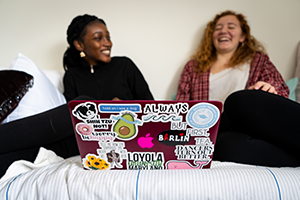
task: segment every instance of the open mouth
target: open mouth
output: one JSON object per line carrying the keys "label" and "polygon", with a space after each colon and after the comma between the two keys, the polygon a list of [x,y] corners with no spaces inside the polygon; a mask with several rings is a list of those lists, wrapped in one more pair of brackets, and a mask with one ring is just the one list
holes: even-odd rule
{"label": "open mouth", "polygon": [[101,53],[107,56],[110,56],[110,53],[111,51],[107,49],[108,50],[102,50]]}
{"label": "open mouth", "polygon": [[221,38],[217,41],[222,42],[229,42],[231,40],[228,38]]}

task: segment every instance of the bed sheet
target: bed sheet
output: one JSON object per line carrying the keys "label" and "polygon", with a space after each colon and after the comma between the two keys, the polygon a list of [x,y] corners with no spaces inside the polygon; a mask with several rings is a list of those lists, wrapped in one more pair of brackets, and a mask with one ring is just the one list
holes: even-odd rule
{"label": "bed sheet", "polygon": [[150,200],[163,200],[170,199],[174,200],[187,199],[266,199],[300,199],[300,167],[296,168],[274,168],[233,163],[213,161],[210,169],[194,170],[166,170],[144,171],[131,170],[97,171],[90,171],[82,169],[79,156],[70,158],[35,169],[0,182],[0,199],[72,199],[76,200],[89,199],[95,199]]}

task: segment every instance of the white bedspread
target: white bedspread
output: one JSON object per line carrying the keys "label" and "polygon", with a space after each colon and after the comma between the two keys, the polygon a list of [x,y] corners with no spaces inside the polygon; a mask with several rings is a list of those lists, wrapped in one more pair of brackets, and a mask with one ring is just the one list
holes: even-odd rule
{"label": "white bedspread", "polygon": [[76,156],[62,161],[55,161],[54,163],[43,161],[46,165],[4,180],[0,181],[0,199],[42,199],[59,200],[68,199],[81,200],[86,199],[91,200],[96,199],[111,200],[115,199],[148,200],[162,200],[215,199],[270,199],[274,200],[279,199],[300,199],[300,167],[296,168],[274,168],[213,161],[211,169],[193,170],[168,170],[146,171],[128,171],[124,170],[104,171],[91,171],[83,170],[80,163],[80,157]]}

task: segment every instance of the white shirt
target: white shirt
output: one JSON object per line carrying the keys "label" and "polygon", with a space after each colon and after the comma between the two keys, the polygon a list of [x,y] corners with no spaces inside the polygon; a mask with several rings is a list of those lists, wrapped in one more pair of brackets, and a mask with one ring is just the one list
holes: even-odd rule
{"label": "white shirt", "polygon": [[244,64],[238,67],[230,68],[228,68],[219,72],[215,74],[210,73],[209,82],[209,99],[212,100],[216,100],[220,101],[224,104],[225,99],[232,93],[236,91],[245,89],[246,84],[249,76],[250,68],[250,64],[248,63],[244,63]]}

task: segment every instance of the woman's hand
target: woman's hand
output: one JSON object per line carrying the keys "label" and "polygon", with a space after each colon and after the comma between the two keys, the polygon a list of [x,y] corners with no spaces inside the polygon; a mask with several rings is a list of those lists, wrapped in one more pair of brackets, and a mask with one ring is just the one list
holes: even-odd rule
{"label": "woman's hand", "polygon": [[253,85],[248,88],[250,90],[261,90],[266,91],[270,93],[277,94],[277,92],[273,86],[268,83],[261,81],[256,82],[254,85]]}
{"label": "woman's hand", "polygon": [[117,97],[115,97],[111,100],[115,101],[119,101],[121,100]]}

